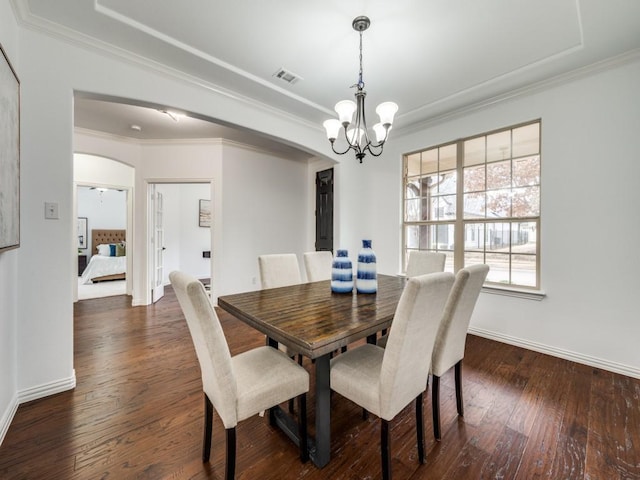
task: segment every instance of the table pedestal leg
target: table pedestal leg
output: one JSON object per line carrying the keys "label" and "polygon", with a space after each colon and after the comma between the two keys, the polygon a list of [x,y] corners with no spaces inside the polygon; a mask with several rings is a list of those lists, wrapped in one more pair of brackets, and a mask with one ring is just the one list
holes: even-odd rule
{"label": "table pedestal leg", "polygon": [[316,375],[316,390],[315,394],[316,400],[315,423],[316,429],[315,450],[312,454],[312,459],[315,465],[319,467],[325,466],[330,461],[330,429],[331,431],[330,419],[330,354],[326,354],[316,359],[315,363]]}

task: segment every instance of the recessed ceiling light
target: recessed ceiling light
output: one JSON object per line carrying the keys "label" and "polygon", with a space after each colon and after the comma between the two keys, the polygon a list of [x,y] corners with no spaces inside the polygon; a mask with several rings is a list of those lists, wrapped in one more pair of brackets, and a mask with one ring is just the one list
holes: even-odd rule
{"label": "recessed ceiling light", "polygon": [[138,132],[141,132],[142,128],[139,125],[133,124],[130,127],[130,129]]}

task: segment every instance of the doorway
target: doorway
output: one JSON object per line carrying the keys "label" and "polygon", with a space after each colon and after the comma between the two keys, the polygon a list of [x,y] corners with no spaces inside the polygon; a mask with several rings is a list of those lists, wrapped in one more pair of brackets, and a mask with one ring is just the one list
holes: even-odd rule
{"label": "doorway", "polygon": [[316,251],[333,251],[333,223],[334,201],[334,168],[316,172],[316,198],[315,202],[316,206],[315,210],[316,218],[316,230],[315,247]]}
{"label": "doorway", "polygon": [[[77,299],[81,300],[126,294],[127,290],[126,276],[127,270],[126,245],[127,235],[127,216],[128,190],[122,187],[114,187],[78,185],[76,191],[78,266]],[[118,244],[118,251],[108,256],[96,250],[98,237]]]}
{"label": "doorway", "polygon": [[[94,230],[120,230],[125,239],[133,239],[133,198],[135,171],[133,167],[115,159],[90,154],[74,153],[73,159],[74,165],[73,203],[74,211],[73,235],[74,243],[72,247],[72,282],[75,302],[79,299],[78,290],[80,273],[83,273],[95,251],[92,243]],[[126,252],[124,263],[126,264],[124,290],[122,294],[133,295],[133,283],[132,276],[134,251],[130,247]],[[94,298],[102,296],[112,296],[113,292],[108,295],[99,293],[100,288],[82,298]],[[105,283],[103,290],[110,285]],[[116,294],[121,294],[120,290]]]}
{"label": "doorway", "polygon": [[163,183],[148,183],[149,224],[147,241],[149,282],[151,286],[151,297],[153,304],[162,298],[165,286],[169,284],[169,273],[175,270],[183,271],[207,283],[211,280],[212,260],[211,247],[212,243],[211,218],[211,183],[197,183],[161,182]]}

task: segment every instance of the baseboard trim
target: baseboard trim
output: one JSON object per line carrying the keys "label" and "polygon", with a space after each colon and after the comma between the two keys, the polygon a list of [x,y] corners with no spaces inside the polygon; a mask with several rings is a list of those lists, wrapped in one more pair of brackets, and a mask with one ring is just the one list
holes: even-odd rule
{"label": "baseboard trim", "polygon": [[72,376],[54,381],[44,384],[18,391],[18,403],[22,404],[27,402],[55,394],[75,388],[76,382],[75,370],[72,371]]}
{"label": "baseboard trim", "polygon": [[578,363],[635,378],[640,379],[640,368],[635,367],[591,356],[538,343],[525,340],[515,337],[494,332],[488,330],[470,327],[468,332],[472,334],[500,342],[520,347]]}
{"label": "baseboard trim", "polygon": [[0,446],[1,446],[11,423],[14,417],[17,410],[19,404],[18,397],[15,393],[14,395],[2,416],[0,419]]}
{"label": "baseboard trim", "polygon": [[133,298],[132,301],[132,305],[133,307],[140,306],[145,306],[148,304],[146,303],[145,303],[144,299],[140,298]]}

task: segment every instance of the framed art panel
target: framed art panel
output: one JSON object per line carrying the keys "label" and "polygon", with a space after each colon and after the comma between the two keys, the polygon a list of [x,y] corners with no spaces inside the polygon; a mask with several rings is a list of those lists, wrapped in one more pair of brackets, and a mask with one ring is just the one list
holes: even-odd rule
{"label": "framed art panel", "polygon": [[19,189],[20,177],[20,86],[18,78],[9,61],[4,50],[0,45],[0,94],[0,192],[3,192],[0,196],[0,252],[19,247],[20,243],[20,193]]}
{"label": "framed art panel", "polygon": [[211,227],[211,201],[209,200],[199,199],[199,227]]}
{"label": "framed art panel", "polygon": [[77,225],[78,249],[87,249],[87,217],[78,217],[77,221]]}

